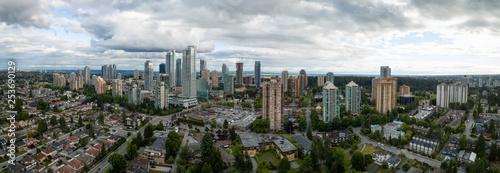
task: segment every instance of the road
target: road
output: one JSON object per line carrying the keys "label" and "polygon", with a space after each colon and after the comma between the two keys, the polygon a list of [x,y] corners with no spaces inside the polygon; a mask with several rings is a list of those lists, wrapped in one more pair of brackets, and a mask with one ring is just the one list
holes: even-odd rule
{"label": "road", "polygon": [[[65,139],[69,136],[70,133],[65,133],[67,134],[64,134],[58,138],[52,140],[46,143],[45,145],[49,145],[55,141],[59,141],[58,142]],[[36,149],[30,149],[32,150],[28,150],[27,152],[16,157],[16,160],[19,161],[24,158],[24,156],[28,154],[28,153],[35,154],[36,154]],[[1,162],[0,167],[7,166],[9,165],[8,161],[2,163]],[[72,132],[75,133],[79,130],[83,128],[83,127],[76,129]]]}
{"label": "road", "polygon": [[[124,144],[123,144],[115,151],[110,154],[102,160],[101,161],[98,165],[93,167],[89,172],[92,173],[103,172],[109,168],[113,167],[111,166],[108,161],[109,157],[110,156],[115,153],[118,153],[124,155],[126,152],[125,148],[126,148],[128,142],[130,142],[136,135],[138,131],[136,131],[131,133],[133,134],[129,136]],[[139,131],[141,131],[141,134],[144,134],[144,130],[146,126],[145,124]]]}
{"label": "road", "polygon": [[309,100],[307,110],[305,112],[306,119],[308,127],[309,125],[310,127],[311,118],[310,120],[310,116],[311,110],[310,112],[311,104],[311,97],[309,97]]}
{"label": "road", "polygon": [[467,138],[467,139],[471,140],[476,138],[474,138],[470,137],[470,133],[472,132],[471,130],[473,126],[475,121],[474,120],[473,114],[471,113],[470,112],[469,117],[466,122],[466,130],[464,132]]}

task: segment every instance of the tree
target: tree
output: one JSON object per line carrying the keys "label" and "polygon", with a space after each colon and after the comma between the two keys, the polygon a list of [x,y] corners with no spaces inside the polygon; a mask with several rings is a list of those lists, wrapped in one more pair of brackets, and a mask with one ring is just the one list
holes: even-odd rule
{"label": "tree", "polygon": [[73,116],[71,116],[70,119],[70,123],[74,123]]}
{"label": "tree", "polygon": [[278,170],[279,173],[287,173],[290,169],[291,165],[290,167],[290,162],[289,162],[287,157],[284,157],[284,158],[280,160]]}
{"label": "tree", "polygon": [[352,168],[353,168],[358,171],[364,171],[365,163],[365,158],[363,154],[361,152],[357,151],[352,155],[351,164],[352,164]]}
{"label": "tree", "polygon": [[42,133],[48,130],[48,128],[46,122],[47,121],[43,119],[39,121],[38,126],[38,131],[39,135],[44,134]]}
{"label": "tree", "polygon": [[64,131],[65,131],[65,132],[69,130],[66,123],[65,119],[62,115],[59,119],[60,128]]}
{"label": "tree", "polygon": [[132,144],[133,143],[129,142],[126,147],[126,150],[127,154],[126,152],[125,156],[127,160],[131,160],[138,154],[137,151],[137,146]]}
{"label": "tree", "polygon": [[163,124],[161,120],[157,125],[156,128],[156,130],[160,130],[161,131],[165,130]]}
{"label": "tree", "polygon": [[79,116],[78,121],[78,127],[82,127],[83,125],[83,121],[81,116]]}
{"label": "tree", "polygon": [[114,154],[110,156],[108,161],[113,167],[113,171],[111,172],[117,172],[115,173],[123,172],[126,168],[126,160],[124,156],[120,154],[116,153],[114,153]]}
{"label": "tree", "polygon": [[496,159],[498,150],[497,145],[498,144],[494,143],[491,148],[490,151],[490,155],[489,153],[488,159],[491,161],[495,161]]}
{"label": "tree", "polygon": [[201,146],[201,150],[202,156],[201,160],[203,163],[207,163],[212,166],[212,171],[215,172],[221,172],[223,169],[223,163],[221,155],[219,151],[215,147],[212,140],[212,135],[208,133],[206,134],[205,134],[202,140]]}
{"label": "tree", "polygon": [[212,119],[211,128],[212,129],[218,128],[217,127],[217,123],[215,119]]}
{"label": "tree", "polygon": [[312,127],[308,126],[307,133],[307,138],[311,140],[312,140],[313,137],[311,128]]}
{"label": "tree", "polygon": [[307,121],[305,116],[299,116],[299,128],[298,126],[299,131],[303,132],[304,131],[306,130],[307,126]]}
{"label": "tree", "polygon": [[99,123],[104,124],[104,120],[105,118],[102,112],[102,110],[99,114],[98,119]]}
{"label": "tree", "polygon": [[224,121],[223,128],[226,129],[229,127],[228,121],[225,119]]}
{"label": "tree", "polygon": [[253,123],[253,130],[257,133],[266,133],[270,131],[270,120],[268,119],[255,119]]}
{"label": "tree", "polygon": [[385,169],[387,169],[389,167],[388,163],[384,161],[382,164],[382,168]]}
{"label": "tree", "polygon": [[51,117],[50,123],[52,126],[56,126],[58,123],[57,118],[55,115]]}
{"label": "tree", "polygon": [[460,150],[462,150],[466,148],[468,143],[468,141],[465,135],[461,135],[459,141],[459,146]]}
{"label": "tree", "polygon": [[126,114],[125,109],[122,113],[122,116],[121,117],[123,122],[126,122],[127,115]]}
{"label": "tree", "polygon": [[486,153],[486,149],[485,138],[482,133],[481,134],[478,139],[475,150],[478,156],[478,158],[482,158]]}
{"label": "tree", "polygon": [[85,147],[88,143],[88,142],[87,138],[79,138],[79,146],[81,147]]}
{"label": "tree", "polygon": [[90,125],[89,130],[89,136],[93,138],[95,138],[95,134],[94,129],[92,124],[88,124]]}
{"label": "tree", "polygon": [[145,127],[144,132],[144,140],[149,140],[149,138],[153,136],[154,131],[155,127],[150,123]]}
{"label": "tree", "polygon": [[234,126],[232,127],[231,128],[229,132],[230,134],[230,139],[234,141],[236,138],[237,140],[238,135],[235,131],[235,127]]}

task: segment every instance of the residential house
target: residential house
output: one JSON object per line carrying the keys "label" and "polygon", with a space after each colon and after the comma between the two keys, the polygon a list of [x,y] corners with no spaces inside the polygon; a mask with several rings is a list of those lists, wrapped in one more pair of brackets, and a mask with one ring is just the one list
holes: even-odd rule
{"label": "residential house", "polygon": [[458,155],[458,160],[464,163],[471,163],[475,162],[477,154],[473,152],[466,152],[465,150],[461,150]]}
{"label": "residential house", "polygon": [[139,157],[144,159],[148,159],[151,163],[160,164],[164,164],[165,158],[165,154],[160,152],[160,151],[149,148],[149,146],[145,146],[147,147],[141,147],[138,151]]}
{"label": "residential house", "polygon": [[303,154],[304,153],[306,153],[311,150],[312,141],[301,135],[296,135],[291,137],[295,142],[296,143],[300,146],[301,146]]}
{"label": "residential house", "polygon": [[408,173],[422,173],[423,171],[424,170],[415,167],[411,167],[407,172]]}
{"label": "residential house", "polygon": [[93,157],[86,154],[79,154],[75,156],[75,158],[82,162],[86,165],[91,165],[94,160],[94,158]]}
{"label": "residential house", "polygon": [[43,133],[43,137],[47,139],[52,139],[53,136],[54,138],[54,132],[52,131],[47,131]]}
{"label": "residential house", "polygon": [[28,146],[33,145],[37,145],[38,141],[38,140],[32,137],[28,137],[30,138],[25,138],[24,141]]}
{"label": "residential house", "polygon": [[402,160],[396,157],[393,157],[386,160],[387,164],[388,162],[389,168],[394,168],[398,166],[400,163],[401,161]]}
{"label": "residential house", "polygon": [[69,160],[67,164],[73,169],[77,171],[77,172],[81,172],[83,169],[85,164],[81,161],[78,160],[74,158],[73,158]]}
{"label": "residential house", "polygon": [[51,146],[57,150],[58,151],[63,149],[63,145],[60,143],[56,141],[54,142],[49,146]]}
{"label": "residential house", "polygon": [[126,169],[127,173],[149,173],[149,161],[146,159],[135,157],[131,162],[128,168]]}
{"label": "residential house", "polygon": [[34,155],[33,154],[33,158],[39,162],[43,162],[47,157],[48,156],[42,153],[38,153]]}
{"label": "residential house", "polygon": [[409,144],[410,150],[411,150],[418,153],[423,153],[427,155],[431,155],[435,150],[439,144],[440,141],[438,139],[434,139],[428,138],[424,136],[420,135],[415,135],[410,142],[410,146]]}
{"label": "residential house", "polygon": [[34,159],[30,156],[26,155],[24,158],[19,161],[19,163],[20,163],[24,166],[25,166],[26,171],[27,170],[32,170],[37,164],[36,160]]}
{"label": "residential house", "polygon": [[375,161],[376,164],[381,165],[382,165],[382,163],[390,158],[391,153],[387,151],[381,150],[376,150],[378,151],[374,151],[372,156],[374,161]]}
{"label": "residential house", "polygon": [[25,165],[24,167],[22,164],[14,162],[14,164],[8,164],[8,167],[9,173],[24,173],[28,171],[28,170],[25,169]]}
{"label": "residential house", "polygon": [[121,137],[119,136],[113,135],[107,139],[109,141],[113,143],[117,142]]}
{"label": "residential house", "polygon": [[69,166],[65,165],[61,165],[61,167],[60,165],[56,171],[56,173],[74,173],[78,172]]}
{"label": "residential house", "polygon": [[66,149],[71,147],[72,146],[70,141],[66,139],[64,139],[58,142],[61,144],[62,144],[63,148]]}
{"label": "residential house", "polygon": [[155,150],[159,151],[164,154],[166,153],[166,148],[165,144],[168,137],[157,137],[156,141],[150,146],[150,148]]}
{"label": "residential house", "polygon": [[69,143],[70,147],[71,147],[78,143],[79,141],[79,137],[75,136],[70,136],[66,139],[71,143]]}
{"label": "residential house", "polygon": [[382,127],[381,126],[377,124],[378,125],[372,125],[370,126],[371,130],[371,133],[373,133],[377,130],[379,130],[380,133],[382,131]]}
{"label": "residential house", "polygon": [[384,138],[388,140],[393,139],[391,138],[395,138],[404,137],[405,136],[405,132],[399,130],[400,127],[403,123],[399,121],[394,121],[390,123],[385,124],[383,129],[384,133]]}
{"label": "residential house", "polygon": [[444,157],[444,160],[455,160],[458,154],[458,152],[457,148],[447,147],[443,149],[441,156]]}
{"label": "residential house", "polygon": [[88,149],[87,149],[85,153],[90,156],[95,157],[93,158],[97,157],[97,156],[100,152],[100,151],[94,148],[90,148]]}
{"label": "residential house", "polygon": [[38,165],[34,168],[34,170],[35,172],[40,173],[46,173],[47,171],[45,166],[41,164],[40,164]]}
{"label": "residential house", "polygon": [[50,146],[46,148],[41,150],[42,153],[46,155],[54,156],[58,153],[57,152],[56,148]]}
{"label": "residential house", "polygon": [[28,146],[24,141],[20,141],[15,143],[16,147],[16,148],[19,152],[26,151]]}
{"label": "residential house", "polygon": [[279,157],[281,159],[286,157],[290,160],[294,160],[298,158],[298,150],[291,142],[287,140],[283,137],[279,137],[274,135],[265,136],[261,136],[256,134],[240,134],[240,142],[243,146],[243,154],[246,155],[252,156],[266,150],[275,150]]}

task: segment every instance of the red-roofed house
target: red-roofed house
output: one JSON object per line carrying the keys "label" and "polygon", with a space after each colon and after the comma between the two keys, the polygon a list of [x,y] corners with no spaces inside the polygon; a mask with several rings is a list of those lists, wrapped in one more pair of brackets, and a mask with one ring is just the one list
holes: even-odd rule
{"label": "red-roofed house", "polygon": [[[100,143],[98,143],[96,144],[92,147],[100,151],[102,150],[102,146],[104,146]],[[107,145],[106,148],[107,149],[108,149]]]}
{"label": "red-roofed house", "polygon": [[92,156],[93,157],[97,157],[97,155],[98,155],[100,151],[94,148],[90,148],[88,149],[87,149],[85,153],[88,155]]}
{"label": "red-roofed house", "polygon": [[31,137],[24,139],[24,142],[28,145],[33,145],[31,144],[36,145],[38,142],[38,140],[32,137]]}
{"label": "red-roofed house", "polygon": [[83,170],[84,166],[84,163],[83,162],[78,160],[74,158],[70,159],[72,160],[68,160],[70,161],[67,163],[70,167],[79,172]]}
{"label": "red-roofed house", "polygon": [[76,173],[76,171],[69,166],[65,165],[63,165],[59,167],[56,171],[56,173]]}
{"label": "red-roofed house", "polygon": [[79,137],[75,136],[70,136],[66,139],[71,143],[68,145],[73,146],[77,143],[78,143],[79,139]]}

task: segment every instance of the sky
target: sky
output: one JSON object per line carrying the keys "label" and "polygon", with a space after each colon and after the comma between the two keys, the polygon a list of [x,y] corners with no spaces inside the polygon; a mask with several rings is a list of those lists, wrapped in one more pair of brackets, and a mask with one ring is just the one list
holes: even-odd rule
{"label": "sky", "polygon": [[[311,74],[322,74],[328,72],[339,74],[378,74],[381,66],[390,66],[394,75],[443,75],[466,74],[500,74],[500,1],[484,0],[334,0],[315,0],[311,1],[289,0],[91,0],[0,0],[0,64],[0,69],[7,69],[7,60],[14,60],[20,69],[75,70],[88,66],[94,71],[106,64],[116,64],[118,70],[143,69],[145,60],[151,60],[158,72],[158,65],[165,62],[165,55],[167,51],[176,49],[176,58],[181,58],[183,49],[190,45],[197,46],[197,59],[206,59],[208,69],[221,71],[222,63],[226,63],[231,71],[236,70],[235,63],[243,57],[244,71],[253,71],[255,61],[261,61],[263,72],[279,73],[284,70],[297,74],[302,68]],[[197,60],[197,72],[199,67],[199,60]]]}

